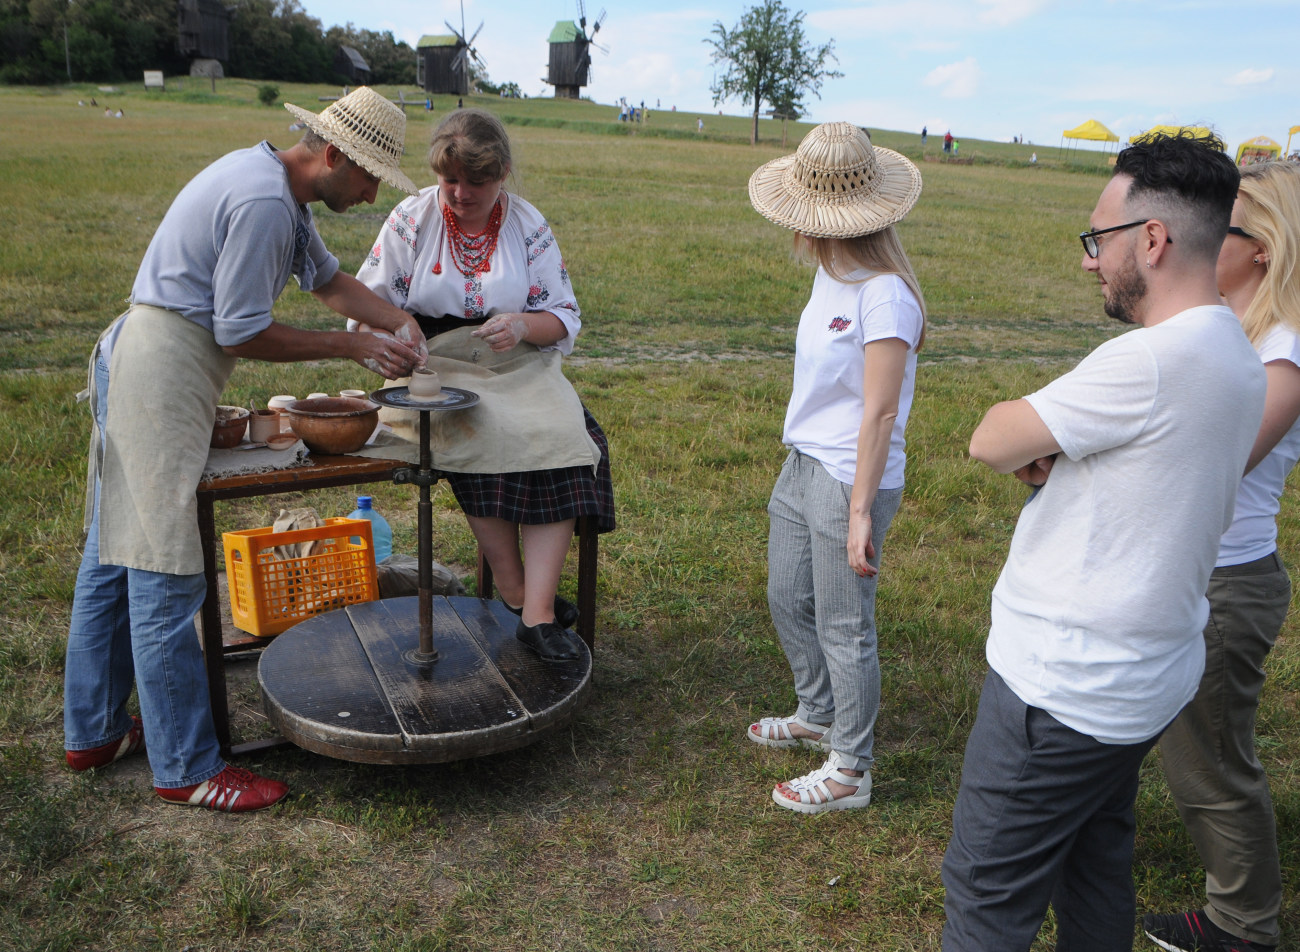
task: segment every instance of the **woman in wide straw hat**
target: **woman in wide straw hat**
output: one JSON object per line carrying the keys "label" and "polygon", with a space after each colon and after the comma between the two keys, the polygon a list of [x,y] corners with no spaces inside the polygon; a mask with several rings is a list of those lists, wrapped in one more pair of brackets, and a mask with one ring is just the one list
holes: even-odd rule
{"label": "woman in wide straw hat", "polygon": [[749,727],[747,737],[756,743],[778,747],[809,746],[829,752],[824,766],[776,787],[771,795],[778,805],[807,814],[866,806],[870,799],[874,733],[880,693],[874,612],[876,580],[884,537],[901,500],[904,465],[904,430],[912,401],[916,356],[924,337],[925,309],[915,275],[894,229],[918,198],[922,183],[916,167],[899,153],[873,147],[867,133],[850,123],[835,122],[813,128],[794,154],[765,164],[750,177],[749,194],[756,211],[794,232],[796,253],[817,266],[811,295],[797,330],[793,391],[784,424],[783,442],[791,448],[769,502],[769,607],[794,677],[799,709],[789,717],[766,717]]}

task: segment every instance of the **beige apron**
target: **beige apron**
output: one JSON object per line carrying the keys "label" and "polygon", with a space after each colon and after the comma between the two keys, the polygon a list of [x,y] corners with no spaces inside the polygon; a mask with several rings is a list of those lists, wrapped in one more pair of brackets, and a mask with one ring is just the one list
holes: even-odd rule
{"label": "beige apron", "polygon": [[[562,371],[559,351],[541,351],[532,344],[522,343],[506,353],[495,353],[484,341],[470,336],[473,328],[465,326],[429,339],[429,367],[438,372],[441,384],[475,392],[481,400],[470,409],[431,413],[430,442],[435,468],[449,472],[489,474],[546,470],[578,466],[596,467],[600,457],[599,446],[588,436],[581,401]],[[402,438],[418,443],[418,412],[382,407],[380,415]],[[408,378],[401,378],[392,385],[406,385]]]}
{"label": "beige apron", "polygon": [[216,405],[237,360],[218,346],[212,332],[174,312],[150,306],[133,305],[111,350],[108,417],[101,455],[93,444],[89,465],[92,475],[98,461],[100,478],[99,549],[101,562],[168,574],[193,575],[203,572],[203,553],[197,525],[196,489],[207,459]]}

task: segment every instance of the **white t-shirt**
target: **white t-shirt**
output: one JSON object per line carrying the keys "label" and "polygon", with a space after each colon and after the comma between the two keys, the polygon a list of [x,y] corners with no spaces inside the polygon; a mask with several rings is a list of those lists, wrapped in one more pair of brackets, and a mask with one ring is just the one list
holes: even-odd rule
{"label": "white t-shirt", "polygon": [[856,471],[858,439],[863,416],[864,348],[869,343],[896,337],[909,346],[896,419],[891,435],[889,455],[879,489],[903,488],[905,460],[905,429],[913,398],[917,349],[924,323],[920,306],[906,284],[895,275],[880,275],[857,284],[838,281],[818,267],[811,296],[803,312],[797,332],[793,389],[785,420],[783,442],[818,460],[833,477],[851,486]]}
{"label": "white t-shirt", "polygon": [[[1239,565],[1267,556],[1276,550],[1277,529],[1276,516],[1280,508],[1279,500],[1290,472],[1300,458],[1300,420],[1298,420],[1259,464],[1242,479],[1237,494],[1233,521],[1220,543],[1217,566]],[[1300,335],[1279,324],[1271,330],[1257,347],[1260,359],[1264,364],[1282,360],[1300,367]]]}
{"label": "white t-shirt", "polygon": [[1062,448],[1044,488],[1022,509],[1005,566],[992,596],[992,625],[986,651],[990,665],[1026,704],[1044,709],[1066,725],[1105,743],[1137,743],[1156,735],[1194,695],[1204,667],[1203,627],[1209,611],[1205,593],[1220,537],[1231,521],[1237,486],[1261,419],[1266,383],[1262,365],[1229,308],[1209,306],[1190,309],[1152,327],[1135,329],[1100,346],[1072,371],[1026,398]]}

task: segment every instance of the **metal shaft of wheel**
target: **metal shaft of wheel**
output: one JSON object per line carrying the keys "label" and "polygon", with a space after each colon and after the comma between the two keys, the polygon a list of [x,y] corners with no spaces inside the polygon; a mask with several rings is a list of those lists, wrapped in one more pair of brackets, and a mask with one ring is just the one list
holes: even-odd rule
{"label": "metal shaft of wheel", "polygon": [[420,475],[420,500],[418,506],[418,600],[419,622],[419,660],[431,662],[437,658],[432,636],[433,594],[432,589],[432,513],[430,484],[432,475],[432,462],[430,446],[430,413],[423,411],[420,415]]}

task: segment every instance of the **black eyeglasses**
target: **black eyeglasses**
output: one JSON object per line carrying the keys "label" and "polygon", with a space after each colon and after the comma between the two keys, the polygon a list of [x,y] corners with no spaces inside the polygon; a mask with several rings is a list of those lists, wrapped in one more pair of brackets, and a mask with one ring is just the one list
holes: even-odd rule
{"label": "black eyeglasses", "polygon": [[1238,226],[1229,226],[1226,232],[1230,235],[1235,235],[1250,240],[1256,240],[1254,236],[1248,233]]}
{"label": "black eyeglasses", "polygon": [[[1134,227],[1148,223],[1152,219],[1144,219],[1103,229],[1082,233],[1079,236],[1088,257],[1095,260],[1099,253],[1099,247],[1096,238],[1102,235]],[[1172,244],[1172,238],[1167,237],[1167,242]]]}

